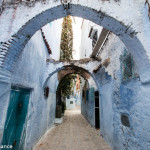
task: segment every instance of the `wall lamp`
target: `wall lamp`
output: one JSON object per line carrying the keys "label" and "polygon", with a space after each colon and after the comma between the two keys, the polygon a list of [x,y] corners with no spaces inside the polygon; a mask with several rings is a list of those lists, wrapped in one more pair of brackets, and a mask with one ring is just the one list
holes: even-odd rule
{"label": "wall lamp", "polygon": [[70,0],[62,0],[62,2],[64,9],[70,9],[70,4],[68,4],[72,1]]}

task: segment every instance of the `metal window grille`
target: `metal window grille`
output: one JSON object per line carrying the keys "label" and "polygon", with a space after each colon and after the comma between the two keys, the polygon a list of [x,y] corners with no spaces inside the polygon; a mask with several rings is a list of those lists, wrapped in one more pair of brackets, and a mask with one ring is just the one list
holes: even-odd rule
{"label": "metal window grille", "polygon": [[132,55],[125,49],[124,50],[123,56],[122,54],[120,58],[121,64],[122,77],[122,81],[128,80],[135,77],[134,70],[134,63]]}
{"label": "metal window grille", "polygon": [[49,94],[49,87],[45,87],[44,90],[44,97],[47,98],[48,98]]}
{"label": "metal window grille", "polygon": [[93,27],[91,27],[88,37],[92,37],[91,36],[93,30]]}
{"label": "metal window grille", "polygon": [[97,42],[98,38],[98,32],[96,31],[93,37],[92,42],[92,48],[94,48]]}

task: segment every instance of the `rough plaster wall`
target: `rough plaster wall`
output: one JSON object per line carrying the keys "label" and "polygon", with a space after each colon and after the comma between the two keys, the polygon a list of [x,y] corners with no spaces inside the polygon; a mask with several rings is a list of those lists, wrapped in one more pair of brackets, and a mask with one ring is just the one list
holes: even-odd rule
{"label": "rough plaster wall", "polygon": [[46,71],[46,58],[50,56],[49,55],[46,48],[42,38],[41,33],[39,30],[32,38],[26,46],[24,51],[18,63],[15,71],[13,74],[13,84],[18,84],[26,87],[33,88],[30,95],[29,105],[28,109],[27,128],[26,135],[25,150],[30,150],[40,137],[44,134],[46,130],[54,124],[55,114],[55,102],[56,104],[55,84],[56,76],[53,76],[52,81],[50,78],[50,80],[47,84],[50,88],[49,98],[45,99],[44,97],[43,86],[45,80],[44,75]]}
{"label": "rough plaster wall", "polygon": [[[49,22],[59,18],[61,18],[69,14],[75,16],[84,17],[82,18],[88,19],[100,25],[101,25],[110,30],[119,36],[134,56],[135,60],[138,65],[139,74],[141,75],[141,82],[148,83],[150,79],[148,75],[149,71],[149,60],[150,56],[149,49],[150,49],[149,42],[150,36],[148,35],[150,28],[149,18],[147,14],[147,6],[144,1],[129,1],[123,0],[118,2],[114,1],[102,1],[96,0],[92,1],[78,0],[80,1],[72,0],[71,3],[71,8],[68,10],[63,9],[60,1],[35,2],[35,4],[30,7],[20,4],[8,8],[4,10],[1,16],[0,26],[2,30],[2,34],[1,41],[6,42],[11,36],[17,33],[17,37],[13,36],[13,40],[16,40],[11,44],[11,48],[7,45],[7,50],[3,51],[3,48],[6,46],[3,42],[2,47],[2,54],[3,56],[0,62],[0,66],[7,70],[12,71],[15,64],[14,60],[16,61],[19,56],[23,47],[33,34],[43,26]],[[6,57],[5,57],[8,49],[9,52]],[[10,64],[10,58],[13,61]],[[14,49],[13,46],[16,46],[15,51]],[[25,19],[19,19],[23,17]],[[4,29],[7,32],[3,32]],[[21,11],[24,10],[24,13]]]}
{"label": "rough plaster wall", "polygon": [[[113,107],[113,97],[117,97],[118,99],[119,87],[121,78],[120,65],[120,61],[119,59],[125,47],[123,43],[121,41],[116,35],[112,34],[110,34],[102,52],[98,55],[102,58],[102,64],[106,59],[110,58],[110,63],[106,69],[105,67],[105,70],[107,73],[104,72],[99,75],[101,77],[100,97],[100,109],[101,107],[100,113],[101,119],[100,117],[101,123],[100,121],[101,129],[101,134],[109,144],[115,150],[121,150],[125,147],[122,145],[121,146],[119,139],[116,143],[116,134],[118,137],[117,130],[115,130],[115,124],[117,127],[117,124],[113,123],[116,121],[114,121],[116,117],[115,110],[116,108]],[[117,82],[114,83],[112,79],[112,82],[108,77],[108,81],[106,76],[111,75],[111,78],[116,79],[117,79]],[[120,116],[119,115],[118,120],[120,120]],[[118,102],[117,100],[116,103]]]}
{"label": "rough plaster wall", "polygon": [[[149,108],[149,101],[148,103],[149,88],[150,88],[149,84],[141,84],[138,78],[127,81],[122,83],[121,80],[120,60],[119,59],[124,50],[125,46],[117,36],[113,34],[110,34],[103,51],[100,55],[102,59],[102,63],[110,56],[110,63],[107,68],[105,68],[106,73],[98,72],[95,77],[101,82],[99,87],[100,91],[100,108],[101,108],[100,112],[101,118],[100,117],[101,123],[101,134],[112,148],[115,150],[127,150],[125,149],[134,150],[148,149],[150,148],[148,140],[150,136],[149,127],[148,129],[149,119],[146,117],[150,115]],[[121,113],[125,113],[129,115],[131,127],[129,129],[121,124]],[[87,109],[88,104],[84,104],[84,101],[82,101],[82,113],[88,120],[88,114]],[[135,64],[135,72],[138,73],[137,64]],[[85,37],[84,40],[86,41],[88,37]],[[111,80],[109,76],[109,75],[111,75]],[[91,109],[92,112],[92,108]]]}
{"label": "rough plaster wall", "polygon": [[[124,146],[124,149],[141,150],[146,150],[150,149],[150,145],[149,141],[150,135],[150,131],[149,126],[150,122],[149,118],[150,114],[149,110],[150,106],[149,101],[149,94],[150,86],[141,84],[139,80],[140,79],[132,79],[132,80],[122,83],[120,87],[120,102],[118,107],[119,111],[116,115],[118,115],[119,118],[119,113],[120,113],[124,112],[128,114],[129,114],[130,123],[131,127],[129,128],[127,128],[121,125],[121,123],[119,123],[119,119],[118,117],[118,121],[116,116],[115,125],[115,131],[118,131],[121,138],[121,146],[125,145]],[[119,126],[117,125],[118,123],[120,124]]]}
{"label": "rough plaster wall", "polygon": [[100,93],[100,132],[101,134],[104,138],[109,144],[110,145],[113,147],[112,141],[113,143],[113,134],[114,130],[113,123],[113,119],[114,113],[112,107],[112,83],[110,79],[109,81],[108,81],[102,85]]}
{"label": "rough plaster wall", "polygon": [[47,114],[48,112],[47,116],[48,117],[47,119],[48,123],[47,126],[48,128],[52,126],[54,123],[55,116],[56,104],[56,95],[57,81],[57,75],[53,75],[49,80],[47,84],[48,85],[50,89],[48,90],[50,90],[50,94],[47,100],[47,105],[46,103],[47,107]]}
{"label": "rough plaster wall", "polygon": [[[108,39],[106,46],[101,54],[102,62],[110,56],[110,63],[105,70],[112,77],[112,81],[108,84],[101,86],[101,103],[103,111],[101,112],[101,118],[102,117],[101,121],[102,126],[101,133],[109,144],[116,150],[123,150],[130,149],[134,150],[149,149],[150,147],[148,140],[150,136],[149,134],[150,130],[148,128],[147,124],[149,124],[149,119],[146,117],[150,115],[149,109],[150,105],[149,104],[149,90],[150,86],[146,84],[141,84],[139,78],[128,80],[130,81],[121,82],[121,76],[122,76],[120,68],[120,61],[119,59],[121,54],[122,54],[125,47],[118,37],[113,34],[111,34]],[[130,123],[131,127],[129,129],[121,124],[121,113],[125,113],[129,115]],[[136,63],[135,72],[138,73],[136,69]]]}
{"label": "rough plaster wall", "polygon": [[120,73],[120,60],[119,60],[121,53],[122,55],[125,47],[127,49],[123,43],[121,41],[118,36],[117,36],[112,33],[109,36],[107,42],[106,40],[106,45],[105,45],[103,50],[102,51],[99,55],[100,56],[102,60],[101,62],[103,63],[106,59],[110,58],[110,63],[106,69],[105,67],[106,72],[114,78],[117,76],[117,73]]}
{"label": "rough plaster wall", "polygon": [[[138,20],[143,18],[141,17],[144,16],[144,11],[142,7],[146,7],[144,5],[144,1],[129,1],[123,0],[120,2],[110,1],[112,2],[106,1],[102,1],[96,0],[92,1],[78,0],[80,1],[75,0],[71,0],[73,4],[77,4],[89,7],[99,11],[100,10],[105,13],[107,14],[111,14],[112,17],[117,18],[121,21],[119,22],[125,22],[126,25],[130,25],[133,21],[134,19],[134,25],[133,23],[132,28],[134,28],[141,29],[139,28],[143,25],[137,25],[143,20]],[[13,9],[9,8],[5,9],[5,13],[4,11],[1,18],[1,22],[3,22],[1,25],[4,27],[7,32],[4,34],[2,39],[4,39],[11,35],[12,35],[23,25],[24,25],[27,20],[30,20],[34,16],[39,13],[47,9],[60,5],[62,3],[59,1],[48,1],[44,3],[40,2],[36,2],[32,7],[27,7],[23,5],[18,5],[17,8],[15,18],[14,16],[12,12],[13,12]],[[8,26],[3,26],[8,23],[9,23],[9,19],[10,20],[14,21],[9,24],[13,24],[12,23],[15,25],[10,27]],[[17,19],[21,21],[16,24],[14,24],[15,20],[17,23]],[[132,14],[130,13],[133,9],[134,10]],[[20,13],[22,12],[23,9],[24,11],[24,13]],[[25,18],[21,20],[20,19],[20,18]],[[27,17],[22,17],[24,15]],[[138,17],[134,17],[138,15]],[[129,15],[130,17],[130,18],[128,17]],[[11,30],[8,29],[12,28],[11,29]],[[13,16],[14,18],[11,17]],[[140,28],[143,29],[145,28]],[[35,7],[35,11],[34,9]],[[7,13],[7,17],[6,15]],[[4,18],[5,16],[5,20]]]}

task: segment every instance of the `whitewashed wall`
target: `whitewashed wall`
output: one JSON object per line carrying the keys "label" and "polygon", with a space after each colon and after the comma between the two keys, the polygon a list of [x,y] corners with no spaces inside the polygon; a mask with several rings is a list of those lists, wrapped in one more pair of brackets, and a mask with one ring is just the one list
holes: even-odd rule
{"label": "whitewashed wall", "polygon": [[[148,118],[146,117],[150,115],[149,107],[150,107],[148,95],[149,95],[150,86],[148,85],[142,84],[140,78],[136,77],[132,79],[125,81],[121,80],[122,76],[120,60],[120,55],[123,54],[124,49],[127,49],[123,42],[119,38],[119,37],[111,33],[109,36],[105,46],[101,54],[98,55],[102,58],[102,64],[106,59],[110,58],[110,62],[108,67],[102,67],[106,70],[103,69],[95,74],[96,78],[100,80],[99,91],[100,89],[100,122],[101,128],[100,133],[112,148],[114,150],[123,150],[127,149],[132,150],[139,150],[143,149],[147,150],[150,146],[148,141],[149,137],[149,133],[150,131],[147,126],[150,122]],[[121,114],[127,114],[129,118],[130,127],[124,126],[121,121]],[[137,65],[134,61],[135,68],[134,70],[138,75]],[[83,36],[85,41],[89,40],[87,36]],[[86,48],[88,48],[88,45],[81,43]],[[92,120],[89,116],[87,119]],[[87,29],[85,26],[85,32]],[[92,45],[89,45],[89,49],[90,47]],[[91,107],[91,111],[93,111]]]}
{"label": "whitewashed wall", "polygon": [[59,19],[57,20],[56,20],[47,24],[47,25],[42,28],[46,38],[51,48],[52,52],[52,55],[51,53],[50,58],[54,59],[55,60],[59,60],[60,58],[60,43],[61,39],[62,23],[63,19]]}
{"label": "whitewashed wall", "polygon": [[102,29],[102,27],[98,25],[97,25],[92,22],[88,20],[84,19],[82,26],[81,39],[80,54],[80,59],[85,58],[89,58],[92,53],[93,49],[92,48],[92,41],[89,37],[88,38],[91,27],[94,27],[92,28],[98,30],[98,39]]}
{"label": "whitewashed wall", "polygon": [[[50,57],[48,53],[47,48],[44,41],[40,30],[39,29],[30,40],[26,46],[17,64],[17,66],[13,73],[12,78],[11,84],[18,86],[29,88],[33,89],[32,90],[30,94],[27,119],[26,134],[25,146],[25,150],[27,150],[31,149],[34,145],[46,131],[48,129],[52,127],[54,123],[55,116],[56,98],[57,78],[57,74],[53,75],[49,80],[46,85],[50,88],[49,98],[44,98],[44,92],[43,85],[45,81],[45,76],[47,69],[47,64],[46,59]],[[60,33],[56,30],[61,27],[60,26],[61,21],[58,21],[53,23],[56,28],[52,27],[48,25],[43,29],[44,31],[44,35],[46,32],[46,38],[52,46],[53,56],[53,58],[58,59],[59,57],[59,47],[57,46],[60,41],[58,39]],[[5,96],[8,97],[8,101],[10,100],[9,96],[10,90],[9,88],[8,95]],[[1,119],[5,118],[5,117],[4,113]],[[1,98],[1,102],[2,102],[4,98]],[[54,42],[57,41],[56,43]],[[56,49],[56,54],[55,52]]]}

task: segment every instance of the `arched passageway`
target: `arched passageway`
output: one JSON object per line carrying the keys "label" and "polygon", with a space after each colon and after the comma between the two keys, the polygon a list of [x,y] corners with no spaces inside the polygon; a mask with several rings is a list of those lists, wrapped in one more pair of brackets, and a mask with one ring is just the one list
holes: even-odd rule
{"label": "arched passageway", "polygon": [[[95,82],[98,87],[98,83],[99,84],[94,75],[93,70],[100,64],[96,62],[93,62],[92,65],[94,65],[95,68],[91,68],[91,70],[87,67],[92,67],[88,64],[83,64],[85,65],[81,67],[79,63],[79,65],[62,65],[54,71],[53,72],[50,68],[48,72],[47,70],[47,75],[45,80],[43,88],[44,87],[45,87],[47,83],[51,76],[58,72],[59,74],[58,80],[60,80],[65,76],[68,74],[74,73],[78,74],[82,76],[86,79],[87,79],[91,76]],[[50,66],[48,67],[51,67],[51,63]],[[91,62],[90,63],[91,65]]]}
{"label": "arched passageway", "polygon": [[[71,101],[76,101],[76,100],[80,101],[81,112],[84,117],[88,120],[93,127],[96,127],[96,118],[95,114],[97,110],[95,109],[95,105],[98,109],[98,107],[100,107],[100,100],[99,102],[100,95],[99,95],[101,87],[100,89],[99,79],[95,78],[94,72],[93,74],[88,71],[90,70],[87,70],[81,67],[73,65],[67,65],[58,69],[50,74],[49,75],[46,80],[44,87],[47,87],[47,84],[51,78],[54,74],[57,74],[58,82],[56,100],[56,105],[60,105],[58,106],[59,112],[57,113],[61,113],[60,110],[62,106],[62,102],[65,101],[69,101],[64,103],[68,104],[68,103],[70,100],[70,98],[64,97],[61,91],[62,90],[63,92],[65,88],[66,91],[67,86],[64,87],[63,85],[61,88],[60,84],[64,84],[68,78],[65,78],[73,74],[74,76],[78,75],[82,77],[83,78],[78,80],[80,81],[79,93],[78,93],[77,93],[76,86],[77,79],[75,76],[74,81],[75,82],[73,88],[74,86],[73,93],[70,95],[67,96],[71,97],[69,96],[73,97]],[[75,95],[75,94],[78,94],[79,97],[79,100]],[[95,104],[98,99],[98,105],[97,107]],[[100,111],[99,108],[97,114],[99,113],[100,114]],[[97,95],[95,94],[98,90],[98,94]],[[60,91],[58,93],[58,87]],[[72,107],[73,105],[72,106],[68,106],[68,107]],[[61,114],[57,115],[60,116],[61,116]],[[99,118],[98,118],[99,120],[100,116],[99,114]],[[62,88],[64,89],[61,89]],[[75,108],[75,105],[74,106]],[[56,110],[57,112],[57,109]]]}
{"label": "arched passageway", "polygon": [[[6,41],[6,38],[2,38],[1,50],[5,49],[3,58],[1,61],[1,68],[5,69],[9,71],[13,71],[15,66],[15,62],[17,61],[21,54],[25,46],[29,40],[35,33],[35,32],[48,23],[60,18],[62,18],[68,15],[77,16],[83,18],[84,18],[104,27],[120,37],[120,38],[134,57],[134,61],[135,61],[138,67],[138,71],[140,75],[141,81],[144,82],[148,81],[149,79],[146,72],[149,72],[149,62],[148,57],[146,53],[146,50],[143,45],[141,40],[137,37],[139,36],[136,30],[129,26],[125,24],[127,23],[122,21],[122,20],[124,16],[123,15],[118,18],[111,15],[117,14],[120,10],[120,13],[123,6],[124,6],[124,2],[123,2],[110,3],[109,5],[105,1],[106,5],[103,5],[103,2],[95,1],[95,4],[99,4],[100,5],[95,5],[95,9],[89,2],[85,4],[83,4],[81,0],[77,4],[72,1],[70,5],[69,9],[64,9],[64,6],[58,2],[51,2],[50,8],[47,8],[47,6],[43,5],[37,3],[35,6],[30,8],[30,12],[32,9],[32,13],[28,14],[27,11],[23,13],[20,12],[22,17],[25,18],[23,22],[19,22],[17,17],[15,21],[19,23],[14,26],[14,33],[11,33],[12,35],[8,41]],[[44,8],[41,8],[40,13],[36,11],[36,5],[42,5],[40,6]],[[121,5],[116,10],[112,5],[116,7],[118,3]],[[97,6],[101,6],[101,2],[102,4],[102,10],[98,10]],[[4,11],[2,15],[6,16]],[[26,15],[30,15],[27,18]],[[25,7],[27,10],[29,9]],[[135,24],[137,23],[135,20]],[[107,11],[108,13],[104,12]]]}

